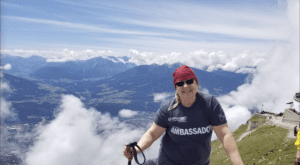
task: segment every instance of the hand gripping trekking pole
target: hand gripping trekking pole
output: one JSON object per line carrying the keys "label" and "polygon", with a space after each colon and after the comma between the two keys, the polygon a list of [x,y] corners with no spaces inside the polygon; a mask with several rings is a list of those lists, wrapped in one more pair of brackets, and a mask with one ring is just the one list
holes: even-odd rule
{"label": "hand gripping trekking pole", "polygon": [[[133,148],[134,156],[135,160],[137,164],[142,165],[138,162],[137,158],[137,154],[134,146],[137,146],[143,155],[144,159],[144,161],[143,165],[146,161],[146,159],[144,154],[140,147],[137,145],[137,142],[132,142],[134,143],[129,143],[125,144],[129,150],[130,146],[131,147]],[[132,157],[128,159],[128,165],[132,165],[131,164]]]}

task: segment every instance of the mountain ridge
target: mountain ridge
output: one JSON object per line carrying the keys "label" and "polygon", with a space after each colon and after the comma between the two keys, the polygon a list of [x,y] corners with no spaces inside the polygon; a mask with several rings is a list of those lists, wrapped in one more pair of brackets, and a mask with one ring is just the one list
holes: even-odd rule
{"label": "mountain ridge", "polygon": [[[3,73],[5,73],[25,78],[43,79],[48,80],[51,78],[52,80],[59,79],[63,79],[67,77],[70,79],[79,80],[96,78],[106,78],[123,71],[136,66],[135,64],[131,63],[113,62],[110,58],[96,57],[85,61],[79,60],[75,61],[59,62],[46,62],[47,58],[42,57],[33,55],[27,58],[17,56],[3,55],[1,59],[1,65],[11,64],[11,70],[2,70]],[[64,74],[60,73],[64,71]]]}
{"label": "mountain ridge", "polygon": [[[175,93],[172,74],[180,64],[175,64],[171,65],[142,65],[131,68],[107,78],[99,80],[83,80],[79,81],[69,80],[57,80],[53,81],[36,79],[30,81],[37,85],[32,85],[31,89],[27,88],[27,93],[21,94],[17,97],[15,94],[15,100],[8,99],[9,101],[32,100],[32,97],[41,100],[46,94],[40,95],[43,93],[54,94],[56,100],[58,101],[59,95],[68,92],[81,99],[87,107],[94,107],[99,111],[112,113],[110,114],[114,116],[118,116],[118,112],[122,109],[141,110],[143,111],[154,112],[159,108],[160,102],[154,101],[154,94],[171,93]],[[217,96],[228,93],[233,90],[236,90],[238,86],[243,84],[247,74],[240,74],[232,73],[233,77],[226,77],[226,75],[216,74],[213,72],[208,72],[194,68],[193,69],[196,75],[202,88],[206,88],[212,95]],[[39,91],[38,88],[49,89],[57,89],[57,91],[52,92],[46,91],[41,91],[36,94],[32,91]],[[41,106],[32,102],[28,105],[35,111],[39,111],[37,107]],[[21,84],[17,85],[13,83],[9,84],[14,88],[26,88]],[[14,104],[25,109],[22,113],[26,114],[25,104]],[[47,100],[50,105],[52,102],[48,96],[43,100]],[[4,80],[6,79],[8,75],[4,75]],[[16,81],[20,81],[17,77],[15,77]],[[24,96],[24,98],[18,97],[20,96]],[[64,90],[63,92],[58,90]],[[53,108],[53,106],[48,106]]]}

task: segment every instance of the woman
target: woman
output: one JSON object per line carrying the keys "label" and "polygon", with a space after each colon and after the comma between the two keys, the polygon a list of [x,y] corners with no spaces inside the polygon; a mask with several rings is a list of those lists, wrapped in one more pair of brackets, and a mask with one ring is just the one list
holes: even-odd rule
{"label": "woman", "polygon": [[[219,103],[213,96],[199,93],[198,90],[198,80],[192,69],[191,69],[185,65],[184,66],[177,68],[173,74],[174,82],[174,87],[176,90],[175,98],[167,102],[163,103],[157,113],[157,115],[152,126],[143,136],[138,143],[138,145],[143,151],[149,147],[165,132],[165,134],[161,140],[161,145],[158,158],[155,160],[150,160],[145,163],[145,165],[155,164],[163,165],[186,164],[190,165],[194,164],[199,165],[208,165],[210,161],[209,157],[211,150],[211,145],[212,126],[216,126],[223,125],[227,123],[225,115]],[[126,158],[132,158],[133,149],[131,148],[127,150],[125,146],[123,151]],[[141,153],[139,149],[135,147],[137,153]],[[236,161],[242,164],[242,162],[240,158]],[[235,151],[234,156],[239,155]],[[219,138],[224,136],[218,136]],[[221,133],[216,134],[221,135]]]}

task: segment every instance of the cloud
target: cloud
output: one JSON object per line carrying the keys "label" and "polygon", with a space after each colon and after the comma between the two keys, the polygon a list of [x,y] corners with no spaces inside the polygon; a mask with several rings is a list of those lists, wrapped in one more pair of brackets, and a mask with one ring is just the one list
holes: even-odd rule
{"label": "cloud", "polygon": [[239,125],[245,124],[248,119],[251,118],[251,114],[247,107],[237,105],[230,108],[227,106],[223,106],[224,110],[228,123],[228,125],[231,125],[230,129],[232,132],[234,128],[235,129],[236,126],[241,126]]}
{"label": "cloud", "polygon": [[134,116],[138,114],[139,113],[131,110],[125,109],[123,109],[119,111],[119,116],[125,118],[129,118]]}
{"label": "cloud", "polygon": [[[260,110],[263,105],[265,111],[273,112],[278,113],[283,112],[287,107],[286,103],[292,101],[295,93],[299,91],[299,70],[296,68],[299,68],[299,1],[295,0],[289,1],[288,10],[291,22],[290,23],[291,27],[290,42],[286,43],[278,42],[273,48],[264,58],[265,58],[262,62],[258,63],[257,67],[256,72],[251,83],[250,82],[242,85],[238,87],[236,91],[232,91],[229,95],[218,97],[218,100],[224,104],[241,106],[246,107],[250,110],[256,109]],[[296,107],[296,110],[299,111],[299,107]]]}
{"label": "cloud", "polygon": [[0,66],[0,69],[9,70],[11,69],[11,64],[7,64],[4,66]]}
{"label": "cloud", "polygon": [[[109,59],[108,56],[118,56],[118,55],[110,51],[98,51],[96,52],[92,50],[88,49],[84,51],[74,51],[66,49],[65,49],[61,52],[55,52],[56,56],[54,55],[53,55],[45,61],[50,62],[64,62],[69,61],[84,60],[88,60],[97,57],[102,57],[106,59]],[[116,62],[115,60],[114,62]]]}
{"label": "cloud", "polygon": [[256,71],[256,69],[252,68],[243,68],[239,69],[235,72],[237,73],[241,73],[245,74],[246,73],[250,73],[254,74]]}
{"label": "cloud", "polygon": [[[71,164],[78,164],[82,163],[89,164],[93,164],[95,159],[89,159],[93,157],[96,157],[99,153],[101,141],[94,135],[93,130],[93,118],[92,114],[84,109],[82,104],[79,99],[71,96],[65,96],[61,108],[63,109],[60,113],[55,120],[52,121],[50,125],[45,126],[41,134],[39,135],[38,140],[34,145],[30,152],[27,152],[26,163],[30,165],[40,164],[42,161],[45,165],[50,164],[63,164],[63,162]],[[78,153],[80,150],[82,154]]]}
{"label": "cloud", "polygon": [[[46,58],[47,60],[45,61],[50,62],[63,62],[81,60],[88,60],[96,57],[100,57],[111,60],[114,62],[124,62],[122,58],[117,58],[119,61],[114,60],[108,57],[114,56],[115,57],[124,57],[116,53],[109,50],[107,51],[94,51],[89,49],[82,51],[77,51],[69,50],[65,48],[63,51],[56,51],[36,50],[24,50],[20,49],[10,50],[5,49],[0,51],[3,54],[7,54],[13,56],[19,56],[24,58],[28,58],[34,55],[40,56]],[[9,63],[3,67],[6,69],[11,68]]]}
{"label": "cloud", "polygon": [[[229,108],[229,105],[221,104],[222,107],[224,111],[227,121],[228,126],[231,132],[232,132],[241,125],[246,123],[246,122],[250,117],[251,119],[251,114],[247,107],[237,105]],[[212,137],[212,141],[218,139],[218,138],[215,133],[216,132],[213,132]]]}
{"label": "cloud", "polygon": [[66,28],[70,28],[74,30],[88,31],[102,33],[124,34],[131,35],[140,35],[159,36],[174,36],[174,34],[164,33],[148,32],[144,31],[132,30],[123,30],[115,29],[112,27],[102,27],[98,25],[94,25],[85,23],[77,23],[61,21],[51,20],[45,19],[29,18],[13,16],[2,16],[3,18],[10,19],[18,20],[23,21],[36,23],[49,25]]}
{"label": "cloud", "polygon": [[[36,51],[14,50],[15,51],[7,50],[2,50],[2,53],[11,55],[16,56],[26,57],[30,57],[32,52],[36,52],[34,54],[42,57],[47,58],[46,62],[63,62],[81,60],[88,60],[97,57],[102,57],[110,60],[114,62],[130,63],[134,63],[137,65],[147,65],[156,64],[161,65],[166,64],[183,63],[191,67],[202,69],[207,68],[207,71],[213,71],[219,69],[232,72],[243,73],[251,73],[255,72],[255,67],[266,61],[266,53],[260,53],[247,51],[243,51],[239,53],[226,53],[222,51],[214,52],[215,51],[209,52],[202,50],[197,51],[188,53],[173,52],[166,54],[158,54],[154,52],[140,52],[136,50],[132,49],[129,52],[129,54],[120,54],[115,52],[109,51],[96,51],[88,49],[83,51],[76,51],[65,49],[62,51],[42,51],[34,50]],[[126,62],[120,57],[123,57],[126,56],[130,59]],[[109,57],[117,57],[114,59]]]}
{"label": "cloud", "polygon": [[9,120],[13,121],[17,119],[17,115],[16,113],[12,111],[12,105],[11,103],[6,101],[5,99],[1,98],[1,121],[8,120]]}
{"label": "cloud", "polygon": [[[191,67],[202,69],[207,68],[207,71],[213,71],[219,69],[232,72],[243,73],[254,73],[257,66],[266,61],[267,56],[266,53],[260,53],[247,51],[243,51],[239,53],[226,53],[222,51],[214,52],[215,51],[209,52],[202,50],[197,51],[188,53],[174,52],[167,54],[158,54],[154,52],[140,52],[136,50],[132,49],[129,52],[129,54],[122,55],[118,53],[110,51],[96,51],[88,49],[83,51],[76,51],[65,49],[62,51],[42,51],[34,50],[36,51],[16,50],[13,51],[9,50],[2,50],[2,53],[12,55],[14,56],[29,57],[32,55],[32,51],[36,55],[47,58],[46,62],[63,62],[81,60],[88,60],[97,57],[102,57],[110,60],[114,62],[130,63],[134,63],[137,65],[147,65],[156,64],[161,65],[166,64],[183,63]],[[126,56],[130,59],[125,62],[121,57],[123,57]],[[109,57],[117,57],[114,59]]]}
{"label": "cloud", "polygon": [[[254,59],[252,64],[258,66],[255,71],[248,68],[241,68],[236,72],[243,72],[247,70],[253,73],[253,78],[252,82],[247,81],[246,83],[238,87],[236,91],[232,91],[228,95],[217,97],[217,98],[224,110],[230,130],[232,131],[242,124],[244,124],[251,116],[250,112],[255,109],[259,111],[262,110],[277,113],[284,112],[285,109],[290,107],[285,103],[292,101],[295,94],[299,89],[299,70],[295,68],[299,68],[299,1],[295,0],[290,0],[288,3],[288,13],[290,17],[292,33],[290,35],[290,43],[277,43],[270,52],[263,57],[256,56],[259,58]],[[294,108],[299,112],[299,103],[294,102]],[[216,137],[216,135],[212,135],[212,139]],[[245,62],[249,62],[246,57]],[[230,67],[234,67],[233,63]],[[230,66],[228,63],[228,69]]]}
{"label": "cloud", "polygon": [[8,54],[14,56],[20,56],[26,58],[27,58],[33,55],[38,54],[41,56],[42,56],[42,52],[41,54],[38,50],[26,50],[18,49],[10,50],[4,49],[0,51],[2,52],[0,53],[4,54]]}
{"label": "cloud", "polygon": [[[83,165],[112,164],[126,164],[127,160],[123,155],[123,149],[125,143],[139,140],[145,132],[145,130],[136,126],[130,125],[119,121],[118,118],[111,118],[109,114],[103,114],[92,108],[86,109],[81,101],[77,98],[71,95],[64,95],[62,98],[62,102],[58,114],[55,119],[48,124],[39,127],[36,131],[38,135],[33,145],[26,154],[25,162],[29,165],[39,165],[42,161],[44,165],[68,165],[79,164]],[[149,149],[144,152],[147,158],[147,159],[156,158],[158,153],[160,140],[157,140]],[[139,156],[138,160],[143,160]],[[129,112],[125,110],[124,113]]]}
{"label": "cloud", "polygon": [[[19,144],[12,140],[13,136],[11,132],[15,131],[19,133],[21,132],[21,130],[20,126],[7,127],[7,121],[12,122],[17,121],[18,119],[18,115],[15,111],[13,107],[11,102],[7,101],[4,96],[4,94],[12,92],[10,85],[2,80],[1,83],[1,91],[0,106],[1,104],[0,111],[1,121],[0,125],[1,129],[0,138],[0,146],[1,150],[0,151],[0,155],[4,155],[11,152],[17,151],[17,152],[21,150]],[[4,76],[1,72],[1,80],[3,76]]]}
{"label": "cloud", "polygon": [[[138,7],[131,6],[127,3],[122,3],[117,5],[110,2],[101,3],[93,2],[73,2],[57,1],[59,5],[63,4],[76,9],[77,12],[73,13],[74,18],[83,14],[84,12],[85,22],[81,22],[70,17],[67,17],[68,22],[53,18],[49,15],[48,19],[42,19],[4,15],[3,18],[20,24],[24,22],[29,25],[21,28],[22,32],[26,32],[31,27],[35,25],[39,25],[48,29],[50,31],[44,37],[52,37],[54,43],[45,43],[38,40],[27,43],[13,45],[14,41],[6,42],[13,44],[6,45],[6,48],[11,48],[36,49],[36,47],[57,49],[59,48],[78,49],[78,47],[90,49],[94,48],[98,49],[100,45],[103,49],[113,48],[115,53],[118,48],[121,54],[130,49],[137,50],[141,52],[154,52],[157,54],[176,52],[180,52],[185,55],[189,52],[194,52],[203,49],[210,49],[215,52],[219,50],[228,51],[233,51],[249,49],[253,51],[269,50],[271,44],[277,41],[288,40],[288,36],[289,28],[286,17],[280,9],[275,3],[268,5],[262,6],[257,3],[252,3],[253,7],[236,8],[236,6],[217,5],[207,6],[202,3],[185,3],[179,2],[173,3],[165,2],[155,3],[143,1],[144,2],[134,2]],[[5,3],[3,5],[12,11],[18,9],[15,4]],[[61,62],[68,60],[68,58],[63,57],[51,60]],[[81,41],[74,39],[76,36],[85,38]],[[106,12],[100,12],[92,11],[91,9],[108,11]],[[41,8],[37,7],[35,12],[39,11],[44,12]],[[60,36],[62,30],[67,37]],[[19,4],[19,7],[26,8],[26,5]],[[111,33],[114,35],[103,35],[102,33]],[[117,16],[111,13],[123,13]],[[170,6],[166,11],[165,5]],[[240,3],[239,5],[245,5],[245,3]]]}
{"label": "cloud", "polygon": [[[12,104],[13,103],[6,101],[6,100],[3,96],[3,94],[12,92],[11,88],[10,87],[9,83],[5,82],[2,79],[1,84],[1,96],[2,96],[0,100],[1,102],[1,111],[0,109],[1,115],[0,113],[1,118],[1,122],[5,122],[3,121],[8,120],[13,121],[18,119],[17,114],[13,111]],[[1,73],[1,80],[3,76]]]}
{"label": "cloud", "polygon": [[[12,91],[9,84],[7,82],[1,81],[1,88],[2,92],[12,92]],[[1,77],[2,79],[2,76]]]}
{"label": "cloud", "polygon": [[[198,6],[194,10],[190,9],[186,9],[185,15],[191,15],[188,17],[192,19],[184,19],[180,20],[173,18],[158,17],[161,19],[153,20],[150,19],[146,20],[142,20],[113,18],[115,21],[150,27],[161,28],[172,30],[177,30],[193,32],[214,34],[223,35],[228,35],[241,38],[262,39],[273,40],[271,39],[280,40],[286,40],[287,38],[286,34],[287,34],[286,20],[281,17],[269,17],[262,15],[256,15],[258,14],[225,11],[226,10],[216,11],[215,9],[207,10],[207,8],[202,8]],[[181,15],[175,12],[172,17],[180,17]],[[239,21],[244,21],[247,20],[246,24],[241,25]],[[186,6],[175,6],[181,9],[188,7]],[[200,17],[194,17],[196,11],[201,13],[196,14]],[[201,24],[195,24],[195,22],[201,22]],[[208,16],[211,20],[206,20]]]}
{"label": "cloud", "polygon": [[154,102],[161,102],[167,100],[169,97],[174,95],[174,93],[168,93],[164,92],[166,93],[153,93],[154,97]]}
{"label": "cloud", "polygon": [[[244,38],[267,39],[273,39],[278,40],[283,39],[287,39],[286,33],[288,31],[285,17],[278,15],[278,8],[272,8],[273,4],[258,8],[265,12],[260,12],[257,8],[251,9],[248,7],[241,10],[242,3],[239,4],[239,9],[232,7],[231,8],[214,6],[214,7],[207,6],[202,3],[183,3],[179,2],[173,3],[164,2],[156,3],[148,1],[141,3],[135,2],[134,8],[126,3],[119,5],[112,4],[108,2],[99,4],[95,2],[93,4],[79,3],[61,2],[76,6],[80,10],[88,15],[92,14],[101,17],[101,13],[93,12],[87,9],[94,8],[103,10],[103,7],[106,6],[106,10],[113,12],[124,12],[123,17],[112,15],[106,15],[106,17],[100,20],[106,21],[108,20],[117,23],[150,29],[183,32],[205,33],[239,37]],[[276,14],[268,14],[270,11],[277,12]],[[135,15],[140,15],[140,17],[131,17]],[[170,7],[166,10],[165,5]],[[254,2],[253,5],[257,5]]]}
{"label": "cloud", "polygon": [[246,73],[253,73],[253,68],[257,66],[263,62],[265,62],[266,54],[264,53],[255,53],[248,51],[244,51],[240,53],[236,54],[231,54],[225,53],[221,51],[217,52],[207,52],[203,50],[197,51],[191,53],[185,54],[178,52],[173,52],[169,54],[157,54],[153,52],[143,52],[141,53],[136,50],[130,50],[130,58],[129,62],[135,63],[138,65],[145,65],[156,64],[161,65],[165,63],[170,64],[179,63],[177,62],[183,63],[189,66],[201,69],[208,67],[207,71],[212,71],[218,69],[222,69],[222,70],[234,72],[235,71]]}

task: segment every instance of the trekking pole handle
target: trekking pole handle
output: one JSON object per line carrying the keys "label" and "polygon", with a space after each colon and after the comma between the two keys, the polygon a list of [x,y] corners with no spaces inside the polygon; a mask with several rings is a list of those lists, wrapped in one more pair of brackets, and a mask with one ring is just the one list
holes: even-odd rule
{"label": "trekking pole handle", "polygon": [[[136,151],[135,146],[137,146],[143,155],[144,159],[144,161],[143,165],[146,161],[146,159],[144,154],[140,147],[137,145],[137,142],[131,142],[133,143],[129,143],[125,144],[126,146],[130,148],[131,147],[133,147],[134,155],[134,156],[136,163],[140,165],[140,164],[137,159],[137,155]],[[129,158],[128,161],[128,165],[131,165],[131,162],[132,158]]]}
{"label": "trekking pole handle", "polygon": [[[128,165],[131,165],[131,162],[133,158],[133,157],[134,156],[128,158]],[[126,145],[127,151],[130,151],[130,146],[128,145]],[[129,142],[128,144],[130,144]],[[131,153],[130,152],[130,154],[131,154]]]}

